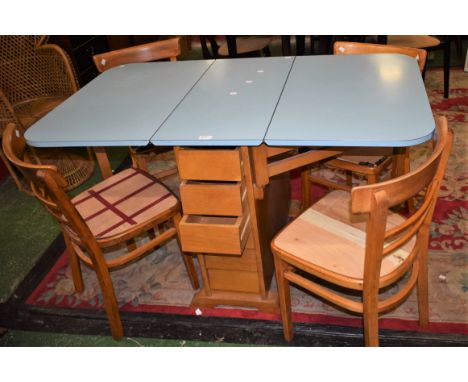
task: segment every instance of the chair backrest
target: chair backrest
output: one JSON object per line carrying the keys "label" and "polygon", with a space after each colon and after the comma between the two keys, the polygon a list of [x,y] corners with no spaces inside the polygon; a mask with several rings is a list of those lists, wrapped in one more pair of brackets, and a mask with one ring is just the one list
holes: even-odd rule
{"label": "chair backrest", "polygon": [[[365,272],[364,279],[370,275],[365,273],[370,271],[376,278],[380,273],[380,261],[386,256],[393,254],[411,240],[416,237],[416,244],[405,262],[409,266],[416,257],[417,252],[428,246],[429,229],[438,195],[453,141],[453,133],[448,127],[447,118],[438,116],[436,120],[435,147],[431,156],[422,166],[402,176],[380,183],[353,188],[351,192],[351,209],[353,213],[369,213],[369,218],[367,226]],[[390,207],[394,207],[422,192],[424,192],[424,199],[418,209],[406,220],[402,223],[389,229],[386,224],[387,215]],[[374,265],[367,269],[368,263],[374,263]],[[379,268],[371,270],[374,266]]]}
{"label": "chair backrest", "polygon": [[29,182],[34,196],[41,201],[49,212],[57,220],[61,227],[65,235],[66,233],[76,253],[83,256],[85,250],[95,265],[97,260],[100,264],[103,260],[102,253],[92,233],[70,200],[65,191],[67,184],[66,180],[58,174],[56,167],[52,165],[43,165],[33,164],[28,156],[26,143],[21,129],[10,123],[6,128],[3,135],[2,144],[4,153],[7,158],[23,175]]}
{"label": "chair backrest", "polygon": [[56,96],[70,96],[78,89],[75,73],[69,57],[61,48],[53,44],[46,44],[48,36],[25,36],[3,35],[0,38],[0,90],[5,96],[13,108],[25,102],[45,97]]}
{"label": "chair backrest", "polygon": [[180,41],[180,37],[138,45],[131,47],[98,54],[93,56],[94,63],[99,71],[101,73],[116,66],[132,63],[137,63],[168,59],[174,62],[181,53]]}
{"label": "chair backrest", "polygon": [[361,54],[369,54],[390,53],[407,55],[414,58],[418,61],[418,65],[421,72],[423,71],[426,63],[427,52],[423,49],[414,48],[389,45],[376,44],[364,43],[341,41],[334,42],[334,55]]}

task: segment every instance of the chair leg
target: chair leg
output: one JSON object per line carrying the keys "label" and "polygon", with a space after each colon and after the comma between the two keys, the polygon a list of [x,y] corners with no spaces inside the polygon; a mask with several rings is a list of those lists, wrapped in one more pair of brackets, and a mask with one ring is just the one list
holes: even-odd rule
{"label": "chair leg", "polygon": [[378,175],[374,174],[368,174],[367,176],[367,180],[368,184],[374,184],[378,182]]}
{"label": "chair leg", "polygon": [[350,171],[346,171],[346,184],[350,187],[352,187],[352,172]]}
{"label": "chair leg", "polygon": [[449,91],[450,71],[450,47],[451,41],[450,37],[447,36],[447,41],[444,42],[444,98],[449,98]]}
{"label": "chair leg", "polygon": [[105,309],[108,319],[110,327],[112,337],[117,340],[122,339],[123,335],[123,328],[121,320],[120,315],[119,309],[113,285],[108,269],[103,266],[95,265],[95,269],[101,289],[103,296],[103,300]]}
{"label": "chair leg", "polygon": [[75,289],[76,292],[80,293],[84,291],[84,286],[80,264],[79,259],[75,252],[71,243],[71,240],[67,234],[63,232],[63,236],[65,241],[72,277]]}
{"label": "chair leg", "polygon": [[[407,146],[407,148],[404,148],[403,155],[403,174],[401,174],[401,175],[409,173],[411,170],[410,150]],[[415,210],[415,199],[412,197],[406,201],[406,205],[408,212],[412,214]]]}
{"label": "chair leg", "polygon": [[[199,283],[197,274],[192,255],[184,253],[182,250],[181,244],[179,239],[179,235],[177,233],[176,238],[177,242],[182,255],[182,257],[192,286],[195,290],[199,288]],[[182,216],[178,213],[172,217],[173,223],[178,233],[178,226]]]}
{"label": "chair leg", "polygon": [[[419,323],[421,327],[427,327],[429,323],[429,310],[428,287],[428,248],[426,244],[420,251],[418,260],[419,264],[419,269],[417,285],[418,306],[419,314]],[[428,243],[429,239],[429,230],[426,226],[420,234],[425,236],[425,240],[421,240],[421,243]]]}
{"label": "chair leg", "polygon": [[282,55],[285,56],[290,56],[291,54],[291,36],[287,35],[284,35],[281,37],[282,41]]}
{"label": "chair leg", "polygon": [[287,264],[283,261],[274,253],[275,268],[277,284],[280,306],[281,314],[283,325],[283,331],[284,337],[287,342],[291,342],[294,334],[293,331],[291,308],[290,288],[289,281],[284,278],[284,273],[287,268]]}
{"label": "chair leg", "polygon": [[[0,157],[2,161],[7,169],[10,175],[16,184],[20,192],[26,192],[26,191],[18,176],[8,160],[4,154],[2,148],[0,147]],[[1,138],[0,140],[0,145],[2,144]]]}
{"label": "chair leg", "polygon": [[364,299],[364,310],[363,314],[364,328],[364,334],[365,346],[379,347],[378,319],[378,312],[376,304],[368,304]]}
{"label": "chair leg", "polygon": [[130,148],[131,157],[133,165],[134,166],[144,171],[148,172],[148,167],[147,163],[146,156],[145,154],[139,154],[132,148]]}
{"label": "chair leg", "polygon": [[379,346],[378,319],[378,288],[374,285],[365,285],[363,293],[363,312],[364,330],[364,334],[365,346],[371,346],[375,347]]}
{"label": "chair leg", "polygon": [[302,210],[304,211],[310,207],[311,203],[311,181],[309,177],[309,173],[310,171],[311,170],[307,169],[303,171],[302,170],[301,176],[302,206]]}

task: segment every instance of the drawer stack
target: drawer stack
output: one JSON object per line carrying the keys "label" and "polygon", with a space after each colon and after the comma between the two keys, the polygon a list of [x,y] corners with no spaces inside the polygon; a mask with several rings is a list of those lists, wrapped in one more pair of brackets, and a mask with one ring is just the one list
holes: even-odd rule
{"label": "drawer stack", "polygon": [[184,214],[180,222],[179,229],[182,251],[201,255],[200,265],[204,283],[205,293],[209,294],[212,290],[250,292],[258,292],[259,288],[255,250],[251,229],[251,220],[241,158],[239,149],[194,149],[180,148],[176,150],[180,181],[180,193]]}

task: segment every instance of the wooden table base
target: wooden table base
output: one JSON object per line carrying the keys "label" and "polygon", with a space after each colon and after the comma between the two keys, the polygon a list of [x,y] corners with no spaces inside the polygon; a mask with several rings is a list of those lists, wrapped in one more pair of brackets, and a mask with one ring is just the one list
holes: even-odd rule
{"label": "wooden table base", "polygon": [[221,305],[249,307],[255,308],[264,313],[279,313],[279,307],[278,296],[276,292],[268,292],[267,298],[263,299],[258,294],[237,292],[220,291],[212,290],[210,296],[207,295],[204,289],[201,289],[194,297],[191,303],[191,307],[208,307],[213,308]]}

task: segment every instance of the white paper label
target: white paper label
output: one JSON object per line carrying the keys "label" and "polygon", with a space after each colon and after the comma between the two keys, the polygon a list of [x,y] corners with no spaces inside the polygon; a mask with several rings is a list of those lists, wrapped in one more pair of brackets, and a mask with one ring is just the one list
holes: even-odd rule
{"label": "white paper label", "polygon": [[214,137],[211,135],[202,135],[197,138],[200,140],[210,140]]}

